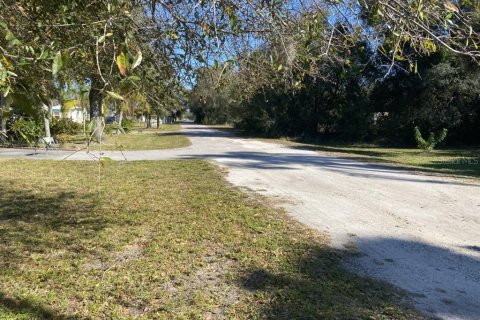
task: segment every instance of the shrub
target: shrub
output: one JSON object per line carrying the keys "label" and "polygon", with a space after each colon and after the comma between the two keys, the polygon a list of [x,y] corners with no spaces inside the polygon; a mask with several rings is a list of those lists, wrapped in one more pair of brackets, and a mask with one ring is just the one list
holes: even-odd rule
{"label": "shrub", "polygon": [[68,118],[64,118],[60,119],[53,119],[51,127],[51,131],[53,135],[57,136],[58,135],[65,135],[63,134],[72,135],[77,134],[82,132],[83,128],[81,124],[75,122]]}
{"label": "shrub", "polygon": [[417,125],[414,129],[414,133],[415,139],[417,143],[417,146],[426,152],[431,152],[435,147],[437,145],[443,141],[447,136],[448,132],[448,130],[444,128],[440,133],[436,135],[435,133],[431,132],[430,131],[429,137],[426,141],[423,137]]}
{"label": "shrub", "polygon": [[63,134],[60,134],[56,135],[56,141],[62,146],[67,142],[71,140],[71,135],[62,133]]}
{"label": "shrub", "polygon": [[122,121],[121,125],[124,131],[127,132],[132,131],[134,128],[134,122],[133,120],[124,118]]}
{"label": "shrub", "polygon": [[44,136],[44,124],[35,120],[30,119],[20,118],[14,122],[12,126],[12,130],[22,138],[28,145],[33,146],[39,146],[39,139]]}
{"label": "shrub", "polygon": [[111,134],[115,131],[116,132],[121,131],[119,132],[124,134],[125,132],[124,128],[120,126],[117,122],[112,122],[114,123],[107,124],[104,129],[104,133],[107,134]]}
{"label": "shrub", "polygon": [[119,131],[124,134],[134,129],[134,123],[132,120],[128,119],[122,119],[122,122],[120,126],[117,122],[110,123],[106,125],[104,131],[106,134],[110,134],[114,132],[118,132]]}

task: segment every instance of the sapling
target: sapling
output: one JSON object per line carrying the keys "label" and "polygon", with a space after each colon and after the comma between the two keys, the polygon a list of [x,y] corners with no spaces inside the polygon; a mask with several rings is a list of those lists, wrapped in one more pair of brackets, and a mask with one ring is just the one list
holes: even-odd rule
{"label": "sapling", "polygon": [[418,126],[417,125],[414,129],[414,133],[415,139],[417,143],[418,148],[419,148],[426,152],[430,152],[440,143],[447,137],[448,131],[445,127],[440,133],[436,134],[434,132],[430,132],[428,139],[426,141],[422,136],[422,135]]}

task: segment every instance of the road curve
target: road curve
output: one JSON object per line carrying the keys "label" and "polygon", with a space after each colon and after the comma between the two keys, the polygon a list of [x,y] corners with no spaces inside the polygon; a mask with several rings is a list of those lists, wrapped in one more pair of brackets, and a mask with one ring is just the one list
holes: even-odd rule
{"label": "road curve", "polygon": [[[264,142],[239,138],[223,132],[196,125],[185,125],[183,131],[192,141],[192,146],[179,149],[147,151],[104,152],[103,156],[116,160],[149,160],[207,158],[228,169],[228,180],[236,186],[247,188],[264,195],[288,200],[282,204],[290,214],[301,222],[331,235],[332,246],[339,248],[355,247],[360,253],[346,262],[346,266],[354,271],[390,282],[410,292],[418,308],[429,314],[445,319],[480,319],[480,183],[473,181],[417,174],[413,172],[382,167]],[[90,160],[98,157],[99,153],[52,151],[34,154],[32,150],[0,149],[0,158],[14,158],[67,160]]]}

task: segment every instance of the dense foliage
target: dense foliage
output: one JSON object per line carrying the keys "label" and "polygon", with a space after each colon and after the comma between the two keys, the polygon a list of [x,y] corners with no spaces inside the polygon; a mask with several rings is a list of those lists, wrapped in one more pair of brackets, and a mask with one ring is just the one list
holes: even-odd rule
{"label": "dense foliage", "polygon": [[82,127],[80,123],[75,122],[68,118],[64,118],[60,119],[53,119],[52,125],[51,127],[52,135],[57,136],[55,135],[65,134],[74,135],[82,132]]}
{"label": "dense foliage", "polygon": [[[277,38],[273,37],[267,44],[253,51],[239,53],[237,57],[238,67],[229,63],[201,71],[190,94],[190,102],[197,121],[205,123],[231,123],[242,129],[252,132],[276,136],[288,136],[349,141],[372,141],[376,142],[415,145],[414,128],[418,126],[422,132],[439,132],[445,128],[449,132],[446,142],[450,144],[480,144],[480,68],[477,61],[470,55],[457,53],[435,41],[422,43],[430,49],[419,54],[415,47],[419,44],[412,39],[403,38],[401,46],[386,34],[373,42],[356,37],[357,31],[349,25],[338,24],[332,29],[328,20],[319,20],[316,25],[317,31],[313,32],[309,17],[305,17],[298,24],[307,26],[311,32],[308,37],[302,36],[286,45],[294,57],[290,59],[280,53]],[[341,33],[347,44],[329,48],[329,55],[322,55],[322,33],[317,30],[331,30],[333,40]],[[363,25],[374,29],[379,22],[364,15]],[[310,51],[308,56],[320,57],[315,61],[303,59],[305,49]],[[463,6],[463,10],[477,12],[473,8]],[[291,67],[300,64],[305,67],[301,68]],[[394,59],[388,57],[391,53],[395,54]]]}
{"label": "dense foliage", "polygon": [[[475,72],[464,65],[480,59],[479,4],[470,0],[396,0],[328,1],[296,0],[266,1],[262,0],[242,1],[76,0],[59,1],[41,0],[0,0],[0,122],[2,139],[9,136],[13,122],[21,118],[44,121],[45,136],[50,136],[52,101],[58,101],[65,112],[75,106],[81,108],[96,125],[91,132],[91,136],[101,137],[108,111],[115,113],[120,124],[126,115],[159,116],[180,110],[185,103],[183,96],[187,80],[194,79],[195,87],[191,96],[193,108],[199,119],[210,122],[224,122],[236,117],[241,126],[271,133],[339,135],[346,138],[368,136],[399,124],[408,127],[433,125],[434,117],[428,118],[424,112],[436,100],[445,110],[434,113],[439,121],[448,121],[453,135],[468,136],[476,120],[465,116],[474,104],[473,97],[458,102],[458,112],[447,106],[451,98],[443,94],[437,95],[427,88],[455,87],[454,100],[464,91],[463,72]],[[415,107],[422,111],[405,114],[401,111],[391,115],[385,125],[373,129],[371,122],[372,111],[387,112],[396,106],[386,105],[379,108],[375,93],[398,81],[423,93]],[[436,55],[441,49],[457,55],[449,60],[434,63],[422,61],[420,57]],[[411,121],[390,121],[395,118],[416,117]],[[401,69],[422,75],[406,75]],[[444,71],[453,76],[440,78]],[[452,84],[442,82],[460,79]]]}

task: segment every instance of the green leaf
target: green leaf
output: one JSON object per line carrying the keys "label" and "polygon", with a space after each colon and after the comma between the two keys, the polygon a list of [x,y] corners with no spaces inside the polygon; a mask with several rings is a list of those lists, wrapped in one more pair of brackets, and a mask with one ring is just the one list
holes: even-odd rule
{"label": "green leaf", "polygon": [[11,88],[9,85],[5,90],[3,94],[5,98],[6,97],[9,95],[9,94],[11,90]]}
{"label": "green leaf", "polygon": [[113,36],[113,33],[108,33],[104,35],[103,35],[100,37],[99,38],[98,42],[101,43],[103,43],[104,42],[106,38]]}
{"label": "green leaf", "polygon": [[139,81],[142,79],[138,76],[130,76],[128,79],[132,81]]}
{"label": "green leaf", "polygon": [[196,55],[195,58],[198,62],[203,63],[205,63],[205,59],[200,55]]}
{"label": "green leaf", "polygon": [[0,81],[5,82],[7,79],[7,75],[6,68],[5,70],[1,64],[0,65]]}
{"label": "green leaf", "polygon": [[237,25],[238,19],[235,13],[233,13],[233,12],[229,14],[229,17],[230,27],[233,31]]}
{"label": "green leaf", "polygon": [[8,43],[8,47],[10,48],[16,46],[20,46],[22,43],[17,39],[15,39],[13,40]]}
{"label": "green leaf", "polygon": [[90,121],[87,126],[86,130],[88,133],[92,133],[94,130],[96,125],[95,121]]}
{"label": "green leaf", "polygon": [[48,49],[46,50],[42,50],[42,51],[39,56],[38,59],[41,60],[47,59],[47,58],[49,54],[49,50]]}
{"label": "green leaf", "polygon": [[477,49],[477,51],[479,47],[476,42],[472,39],[472,41],[474,45],[475,49]]}
{"label": "green leaf", "polygon": [[13,34],[11,31],[7,31],[6,34],[5,39],[8,43],[8,47],[11,48],[15,46],[18,46],[22,44]]}
{"label": "green leaf", "polygon": [[135,57],[132,68],[132,70],[139,66],[141,64],[143,57],[141,50],[140,52],[139,50]]}
{"label": "green leaf", "polygon": [[7,31],[5,36],[5,40],[10,41],[16,39],[12,32],[11,31]]}
{"label": "green leaf", "polygon": [[52,74],[55,76],[63,69],[64,65],[64,63],[61,51],[58,51],[55,56],[53,61],[52,68]]}
{"label": "green leaf", "polygon": [[111,97],[118,100],[122,100],[123,102],[124,98],[122,96],[117,93],[111,91],[107,91],[107,94]]}

